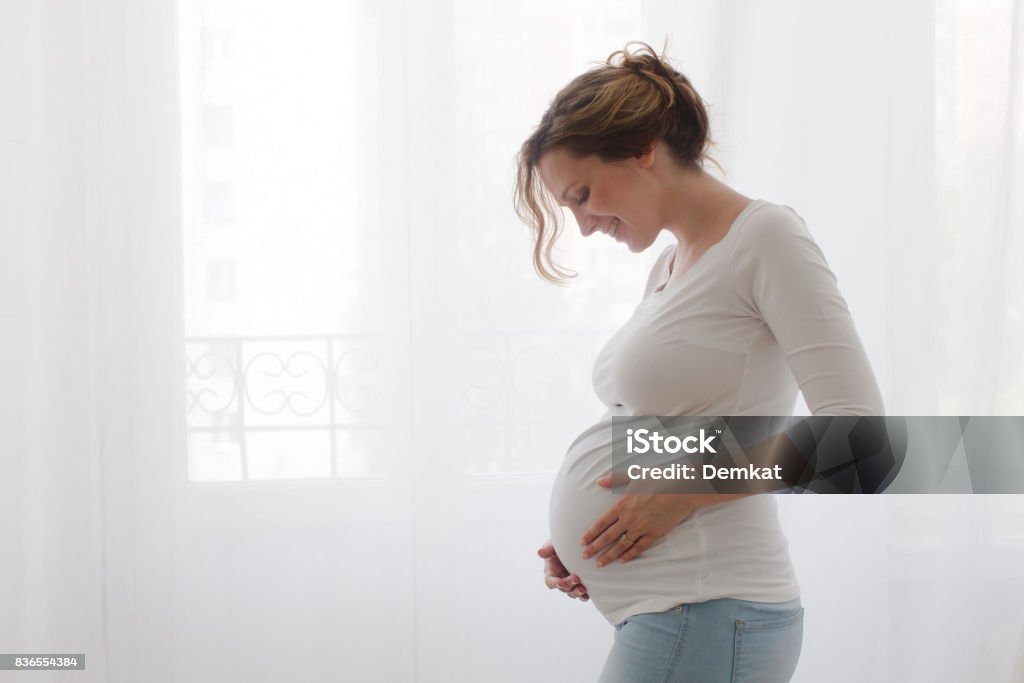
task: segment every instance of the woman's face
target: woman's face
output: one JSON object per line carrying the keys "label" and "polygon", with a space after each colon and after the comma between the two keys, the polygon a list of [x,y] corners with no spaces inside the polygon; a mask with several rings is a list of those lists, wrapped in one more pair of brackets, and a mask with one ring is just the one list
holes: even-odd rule
{"label": "woman's face", "polygon": [[538,171],[543,183],[559,204],[572,210],[584,238],[596,233],[604,233],[625,244],[635,253],[642,252],[654,242],[662,227],[659,223],[650,168],[653,152],[640,157],[613,162],[604,162],[594,155],[578,159],[564,149],[555,149],[543,154],[538,163]]}

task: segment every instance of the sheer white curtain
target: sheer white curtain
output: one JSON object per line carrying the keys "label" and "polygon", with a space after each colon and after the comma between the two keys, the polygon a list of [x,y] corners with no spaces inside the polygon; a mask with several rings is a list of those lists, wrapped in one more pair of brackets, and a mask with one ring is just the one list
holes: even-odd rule
{"label": "sheer white curtain", "polygon": [[[0,636],[5,652],[85,653],[87,680],[165,680],[173,639],[166,613],[174,565],[167,534],[175,517],[168,484],[180,475],[178,464],[184,445],[181,415],[181,290],[178,116],[173,6],[162,2],[4,3],[0,10],[3,79],[0,227],[2,238],[4,379],[0,382],[3,532],[8,541],[0,565],[4,608]],[[50,679],[69,674],[5,672],[5,676]]]}
{"label": "sheer white curtain", "polygon": [[[591,357],[636,303],[654,250],[637,257],[566,231],[561,258],[584,276],[568,290],[544,285],[530,271],[527,234],[511,214],[512,156],[558,86],[629,39],[672,40],[671,54],[709,101],[726,180],[747,194],[791,205],[804,216],[840,280],[893,414],[1013,414],[1024,408],[1022,240],[1021,3],[1008,0],[871,1],[843,7],[810,2],[623,2],[269,3],[188,0],[51,1],[0,4],[0,321],[0,513],[5,549],[0,567],[0,652],[86,652],[88,681],[355,680],[592,680],[612,636],[594,608],[545,591],[534,551],[545,538],[548,485],[565,447],[600,411],[588,385]],[[1024,503],[1018,495],[783,498],[781,506],[807,608],[804,652],[796,681],[1024,681]],[[11,679],[56,680],[59,675],[33,671]]]}

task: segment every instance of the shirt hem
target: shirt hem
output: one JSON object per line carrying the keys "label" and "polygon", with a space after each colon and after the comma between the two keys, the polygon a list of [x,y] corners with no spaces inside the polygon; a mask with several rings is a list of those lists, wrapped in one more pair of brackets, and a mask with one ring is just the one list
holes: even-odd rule
{"label": "shirt hem", "polygon": [[692,596],[660,596],[642,601],[631,606],[602,615],[613,626],[620,624],[625,620],[638,614],[663,612],[682,604],[698,604],[717,599],[728,598],[753,602],[770,603],[778,603],[787,602],[801,597],[801,590],[797,587],[792,590],[769,595],[762,593],[732,593],[708,597]]}

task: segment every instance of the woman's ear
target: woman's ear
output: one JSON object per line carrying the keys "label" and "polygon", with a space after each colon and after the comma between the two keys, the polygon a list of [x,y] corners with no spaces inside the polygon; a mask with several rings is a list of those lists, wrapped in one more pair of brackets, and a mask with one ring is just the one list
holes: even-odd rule
{"label": "woman's ear", "polygon": [[653,144],[643,153],[637,156],[637,161],[640,168],[649,168],[653,165],[654,159],[658,146],[657,144]]}

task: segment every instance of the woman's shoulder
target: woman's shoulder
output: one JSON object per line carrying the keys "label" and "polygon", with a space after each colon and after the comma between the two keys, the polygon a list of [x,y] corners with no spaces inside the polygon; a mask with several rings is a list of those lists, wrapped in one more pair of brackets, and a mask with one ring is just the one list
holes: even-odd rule
{"label": "woman's shoulder", "polygon": [[[738,228],[738,232],[732,246],[729,261],[731,279],[738,290],[747,294],[753,291],[762,296],[770,290],[787,291],[786,296],[796,296],[802,290],[834,286],[835,279],[824,253],[814,239],[802,217],[789,206],[764,201]],[[787,283],[799,283],[787,289]]]}
{"label": "woman's shoulder", "polygon": [[791,233],[807,232],[806,222],[792,207],[782,204],[777,204],[767,200],[759,199],[752,202],[751,209],[737,227],[740,238],[750,240],[763,239],[767,236]]}
{"label": "woman's shoulder", "polygon": [[731,257],[734,264],[741,264],[747,261],[778,257],[783,256],[794,249],[804,249],[814,245],[814,240],[803,218],[792,207],[763,200],[757,200],[755,205],[735,228],[736,233],[731,246]]}

